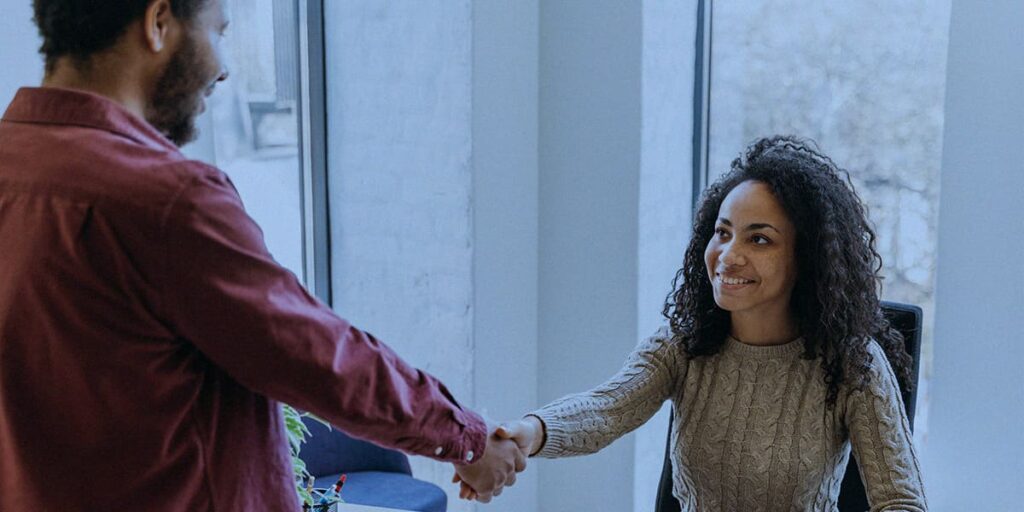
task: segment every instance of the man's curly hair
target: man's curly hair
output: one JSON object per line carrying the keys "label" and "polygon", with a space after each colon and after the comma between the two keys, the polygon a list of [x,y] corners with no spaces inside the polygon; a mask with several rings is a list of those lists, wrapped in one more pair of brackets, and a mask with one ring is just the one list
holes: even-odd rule
{"label": "man's curly hair", "polygon": [[773,136],[758,140],[732,162],[730,171],[704,191],[695,218],[691,240],[685,254],[683,267],[676,274],[663,311],[677,339],[691,358],[718,353],[730,331],[730,314],[716,305],[704,261],[704,251],[713,234],[720,207],[727,194],[741,183],[752,179],[768,185],[796,228],[797,277],[791,302],[804,342],[804,359],[820,359],[828,391],[825,405],[831,409],[835,404],[842,384],[861,390],[868,381],[872,359],[867,349],[870,339],[876,340],[884,350],[903,390],[911,391],[910,363],[901,334],[891,327],[881,311],[879,298],[881,258],[875,248],[876,236],[867,219],[866,208],[854,190],[848,173],[819,151],[814,143],[792,136]]}
{"label": "man's curly hair", "polygon": [[[142,17],[153,0],[33,0],[34,19],[43,41],[40,52],[45,57],[47,74],[52,72],[58,59],[66,56],[71,57],[77,65],[87,62],[89,57],[114,45],[133,21]],[[189,21],[211,0],[170,0],[171,11],[178,18]]]}

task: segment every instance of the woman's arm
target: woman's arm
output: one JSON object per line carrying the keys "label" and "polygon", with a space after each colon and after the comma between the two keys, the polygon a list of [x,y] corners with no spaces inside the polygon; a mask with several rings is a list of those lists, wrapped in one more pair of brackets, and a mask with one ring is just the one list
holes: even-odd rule
{"label": "woman's arm", "polygon": [[919,463],[912,442],[912,435],[896,378],[881,347],[872,341],[868,348],[873,360],[869,384],[862,390],[850,390],[846,400],[846,423],[849,429],[852,446],[867,493],[872,512],[893,512],[897,511],[922,512],[927,510],[927,506]]}
{"label": "woman's arm", "polygon": [[[494,434],[503,439],[513,439],[524,454],[550,458],[594,453],[647,421],[671,395],[674,385],[685,371],[685,364],[671,340],[671,331],[664,327],[653,336],[641,342],[629,356],[624,366],[616,375],[600,386],[587,392],[565,397],[527,415],[521,420],[503,423]],[[460,497],[464,499],[490,501],[492,494],[479,494],[456,474],[452,481],[461,484]]]}
{"label": "woman's arm", "polygon": [[671,341],[672,333],[664,327],[653,336],[641,342],[630,355],[621,370],[605,383],[587,392],[567,396],[531,413],[511,428],[529,435],[528,442],[519,444],[532,455],[549,458],[579,455],[597,452],[615,440],[640,426],[653,416],[670,396],[685,371],[685,362],[679,355],[681,350]]}

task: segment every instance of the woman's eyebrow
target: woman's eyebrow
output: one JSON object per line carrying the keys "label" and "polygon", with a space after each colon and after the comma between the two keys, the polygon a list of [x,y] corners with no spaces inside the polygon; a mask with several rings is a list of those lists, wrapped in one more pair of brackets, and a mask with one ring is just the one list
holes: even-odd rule
{"label": "woman's eyebrow", "polygon": [[768,228],[773,230],[780,234],[782,232],[776,228],[772,225],[767,223],[752,223],[745,228],[745,231],[750,231],[764,229]]}
{"label": "woman's eyebrow", "polygon": [[[743,231],[752,231],[762,229],[771,229],[775,231],[780,234],[782,234],[780,230],[768,223],[752,223],[747,226]],[[733,227],[732,223],[728,218],[720,217],[717,221],[728,226]]]}

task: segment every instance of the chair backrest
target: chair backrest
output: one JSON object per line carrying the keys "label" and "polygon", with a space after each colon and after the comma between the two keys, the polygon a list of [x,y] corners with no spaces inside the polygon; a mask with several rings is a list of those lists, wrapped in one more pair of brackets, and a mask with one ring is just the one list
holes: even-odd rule
{"label": "chair backrest", "polygon": [[[883,310],[891,325],[903,335],[907,353],[912,357],[911,371],[911,378],[915,385],[915,389],[910,393],[904,393],[904,404],[911,429],[913,429],[917,393],[916,386],[919,376],[922,320],[922,310],[916,306],[895,303],[883,302]],[[838,508],[840,512],[863,512],[870,509],[855,457],[851,454],[839,495]]]}
{"label": "chair backrest", "polygon": [[397,451],[380,447],[374,444],[351,437],[336,428],[329,429],[315,420],[304,418],[304,422],[311,434],[301,448],[300,456],[306,464],[310,474],[316,477],[362,471],[374,471],[400,473],[411,475],[411,467],[405,454]]}
{"label": "chair backrest", "polygon": [[[921,342],[922,310],[916,306],[883,301],[882,309],[893,328],[900,332],[904,337],[906,353],[912,357],[912,381],[917,384],[919,375]],[[869,508],[864,487],[861,481],[855,459],[852,454],[841,486],[838,507],[841,512],[863,512]],[[672,421],[670,416],[669,430],[662,472],[659,483],[655,512],[680,512],[680,505],[672,494],[672,469],[670,460]],[[916,386],[912,393],[904,393],[904,404],[912,429],[916,405]]]}

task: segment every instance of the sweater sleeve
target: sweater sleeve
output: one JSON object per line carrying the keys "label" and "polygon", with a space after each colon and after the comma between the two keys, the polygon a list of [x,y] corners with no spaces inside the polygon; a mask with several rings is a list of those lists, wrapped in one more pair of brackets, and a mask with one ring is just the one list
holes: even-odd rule
{"label": "sweater sleeve", "polygon": [[669,398],[683,368],[676,355],[678,350],[671,341],[672,332],[664,327],[653,336],[639,343],[619,372],[606,382],[587,392],[566,396],[530,414],[542,419],[545,429],[545,442],[537,456],[548,458],[582,455],[596,452],[643,424],[657,412],[664,401]]}
{"label": "sweater sleeve", "polygon": [[867,349],[873,358],[870,381],[863,390],[851,390],[846,399],[846,421],[853,449],[867,493],[872,512],[924,512],[927,508],[919,462],[914,449],[910,427],[895,375],[882,349],[876,342],[872,341]]}

